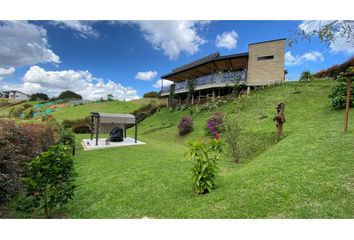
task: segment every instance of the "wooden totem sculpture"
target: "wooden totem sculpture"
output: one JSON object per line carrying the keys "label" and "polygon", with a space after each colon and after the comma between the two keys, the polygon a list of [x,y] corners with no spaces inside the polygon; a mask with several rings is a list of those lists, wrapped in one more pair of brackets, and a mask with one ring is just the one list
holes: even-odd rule
{"label": "wooden totem sculpture", "polygon": [[283,131],[283,125],[285,122],[285,114],[284,116],[285,104],[283,103],[279,103],[276,108],[277,112],[277,114],[273,119],[276,125],[275,138],[275,143],[279,142],[281,135]]}

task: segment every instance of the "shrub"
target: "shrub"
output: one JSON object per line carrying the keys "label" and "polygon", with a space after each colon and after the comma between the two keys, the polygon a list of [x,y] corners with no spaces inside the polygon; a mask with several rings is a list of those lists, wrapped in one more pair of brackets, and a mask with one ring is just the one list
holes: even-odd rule
{"label": "shrub", "polygon": [[188,133],[193,131],[193,119],[191,117],[187,116],[186,116],[182,118],[178,126],[179,132],[179,134],[180,136],[185,135]]}
{"label": "shrub", "polygon": [[66,119],[62,121],[62,124],[64,128],[70,128],[72,129],[74,133],[90,133],[90,129],[91,119],[89,116],[81,119],[69,120]]}
{"label": "shrub", "polygon": [[72,130],[73,129],[67,128],[63,128],[60,134],[58,143],[62,144],[71,148],[73,152],[73,156],[75,153],[75,143],[76,145],[75,135]]}
{"label": "shrub", "polygon": [[158,105],[152,104],[151,103],[142,106],[135,110],[130,114],[133,114],[137,119],[138,124],[148,117],[152,116],[155,113],[160,110],[163,106],[163,104]]}
{"label": "shrub", "polygon": [[159,93],[155,91],[152,91],[144,93],[143,98],[155,98],[159,97]]}
{"label": "shrub", "polygon": [[187,144],[188,150],[186,154],[187,159],[192,160],[193,164],[191,171],[194,184],[195,191],[199,194],[203,194],[211,192],[212,190],[216,188],[216,178],[218,169],[217,165],[217,161],[223,151],[223,143],[219,140],[213,139],[209,147],[206,146],[206,144],[200,141],[192,141]]}
{"label": "shrub", "polygon": [[299,80],[301,81],[305,81],[307,82],[313,80],[313,76],[312,76],[310,71],[306,71],[302,72],[302,73]]}
{"label": "shrub", "polygon": [[240,163],[241,157],[241,142],[240,144],[241,138],[241,133],[242,131],[239,116],[232,116],[230,115],[224,118],[224,120],[225,134],[224,132],[225,142],[229,150],[229,152],[232,158],[236,163]]}
{"label": "shrub", "polygon": [[[69,201],[74,196],[75,186],[74,182],[76,174],[74,170],[74,163],[73,158],[69,152],[69,148],[61,144],[50,147],[48,151],[42,153],[30,161],[29,166],[29,171],[28,175],[24,180],[27,187],[27,191],[26,196],[28,200],[26,206],[22,206],[24,210],[29,210],[26,208],[30,207],[34,210],[44,209],[45,216],[48,218],[52,216],[55,211],[59,209]],[[29,202],[33,204],[28,204]]]}
{"label": "shrub", "polygon": [[351,66],[354,66],[354,57],[352,57],[343,63],[338,65],[334,65],[329,68],[320,71],[314,74],[314,77],[321,78],[327,77],[332,78],[337,78],[341,72],[347,71],[346,70],[347,68]]}
{"label": "shrub", "polygon": [[10,200],[17,192],[21,186],[20,177],[24,175],[27,171],[26,163],[32,158],[38,155],[43,151],[47,150],[50,145],[54,144],[54,135],[52,129],[44,125],[34,124],[29,124],[17,125],[14,120],[6,119],[0,119],[0,203]]}
{"label": "shrub", "polygon": [[[341,75],[337,78],[338,85],[337,83],[337,85],[333,87],[332,92],[329,96],[331,104],[333,108],[345,108],[346,103],[347,87],[347,79]],[[353,83],[351,84],[351,85],[350,106],[353,107],[354,105],[354,88]],[[353,82],[354,79],[353,77],[352,79],[352,83]],[[351,71],[349,68],[347,71]]]}
{"label": "shrub", "polygon": [[27,109],[28,108],[32,107],[32,105],[27,103],[23,104],[23,107]]}
{"label": "shrub", "polygon": [[223,121],[222,116],[223,115],[219,112],[218,112],[212,117],[208,118],[206,128],[207,135],[213,136],[213,137],[218,133],[220,134],[224,129]]}

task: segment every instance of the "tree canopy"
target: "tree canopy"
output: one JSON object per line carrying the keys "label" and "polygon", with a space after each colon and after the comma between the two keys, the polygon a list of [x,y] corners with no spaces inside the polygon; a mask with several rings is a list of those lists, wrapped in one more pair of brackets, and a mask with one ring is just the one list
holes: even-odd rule
{"label": "tree canopy", "polygon": [[66,91],[65,91],[61,93],[60,94],[58,97],[58,98],[63,99],[82,99],[82,96],[72,91],[68,90]]}

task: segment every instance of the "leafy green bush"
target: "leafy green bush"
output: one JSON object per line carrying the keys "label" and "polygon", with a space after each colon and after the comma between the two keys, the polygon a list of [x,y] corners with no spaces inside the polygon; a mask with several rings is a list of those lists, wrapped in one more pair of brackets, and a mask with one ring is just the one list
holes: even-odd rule
{"label": "leafy green bush", "polygon": [[27,173],[27,167],[26,165],[29,160],[49,148],[55,142],[53,130],[48,126],[36,124],[27,124],[17,125],[14,120],[6,119],[0,119],[0,203],[10,200],[17,192],[21,186],[20,177]]}
{"label": "leafy green bush", "polygon": [[64,128],[70,128],[72,129],[74,133],[90,133],[90,129],[91,119],[88,115],[86,118],[71,120],[66,119],[62,121],[62,124]]}
{"label": "leafy green bush", "polygon": [[49,100],[49,98],[47,94],[43,93],[34,93],[36,94],[32,94],[30,100]]}
{"label": "leafy green bush", "polygon": [[73,152],[73,156],[75,153],[74,151],[76,142],[75,138],[75,135],[72,130],[73,129],[67,128],[63,128],[60,134],[58,143],[62,144],[71,148]]}
{"label": "leafy green bush", "polygon": [[159,93],[155,91],[152,91],[144,93],[143,98],[155,98],[159,97]]}
{"label": "leafy green bush", "polygon": [[193,119],[191,117],[187,116],[186,116],[182,118],[178,126],[179,134],[181,136],[185,135],[193,131]]}
{"label": "leafy green bush", "polygon": [[69,152],[69,148],[61,144],[50,147],[48,151],[42,153],[37,157],[33,159],[29,164],[29,171],[28,175],[24,180],[27,187],[26,201],[22,201],[22,206],[19,206],[20,209],[27,210],[38,210],[43,209],[46,217],[51,217],[55,211],[59,209],[69,201],[73,197],[76,186],[74,183],[76,175],[74,168],[74,163],[73,158]]}
{"label": "leafy green bush", "polygon": [[302,72],[302,73],[299,80],[302,81],[307,82],[313,80],[313,77],[310,71],[306,71]]}
{"label": "leafy green bush", "polygon": [[228,146],[229,152],[232,158],[236,163],[240,163],[241,157],[241,134],[242,130],[239,117],[237,116],[228,116],[224,118],[224,123],[225,129],[224,136],[226,145]]}
{"label": "leafy green bush", "polygon": [[152,116],[152,115],[158,111],[164,106],[163,104],[159,105],[149,103],[149,104],[144,105],[135,110],[130,114],[133,114],[137,119],[138,124],[148,117]]}
{"label": "leafy green bush", "polygon": [[[333,87],[332,92],[329,96],[331,104],[333,108],[345,108],[346,103],[347,87],[347,79],[341,73],[337,79],[338,84],[337,85]],[[354,77],[350,80],[352,81],[351,86],[350,104],[350,108],[354,106],[354,87],[353,85]],[[348,68],[347,72],[353,71],[354,69],[352,68],[350,69]]]}
{"label": "leafy green bush", "polygon": [[203,142],[199,141],[193,141],[188,143],[187,146],[188,150],[186,154],[187,159],[192,161],[193,165],[191,170],[194,187],[195,191],[199,194],[203,194],[211,192],[212,190],[216,188],[216,178],[218,169],[217,165],[217,161],[220,157],[220,155],[223,151],[223,144],[221,140],[213,139],[209,147]]}

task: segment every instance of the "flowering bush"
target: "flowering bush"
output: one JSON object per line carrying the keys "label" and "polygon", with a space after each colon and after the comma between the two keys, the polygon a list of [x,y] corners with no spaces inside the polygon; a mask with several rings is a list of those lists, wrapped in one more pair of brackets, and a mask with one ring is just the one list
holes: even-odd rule
{"label": "flowering bush", "polygon": [[188,133],[193,131],[193,119],[191,117],[187,116],[186,116],[182,118],[178,126],[179,131],[179,135],[186,135]]}
{"label": "flowering bush", "polygon": [[216,137],[216,134],[220,134],[224,129],[223,121],[222,116],[223,115],[219,112],[217,112],[214,116],[208,119],[207,122],[206,128],[207,134],[208,135],[215,137]]}

